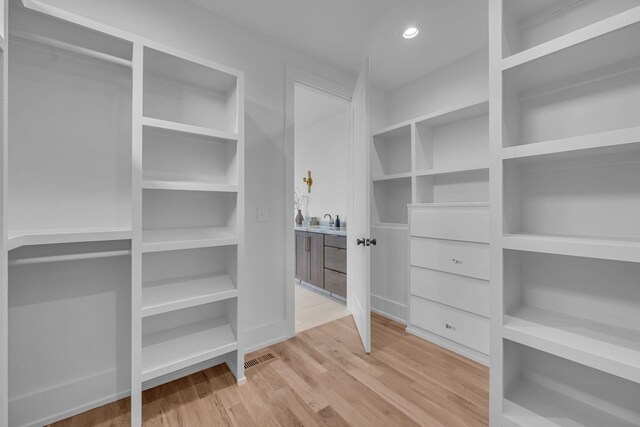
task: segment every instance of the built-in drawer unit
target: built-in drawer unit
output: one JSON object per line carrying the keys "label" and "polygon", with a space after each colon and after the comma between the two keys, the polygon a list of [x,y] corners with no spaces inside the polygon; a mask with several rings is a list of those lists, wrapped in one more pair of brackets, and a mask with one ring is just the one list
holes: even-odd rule
{"label": "built-in drawer unit", "polygon": [[346,284],[347,278],[346,274],[335,271],[329,269],[325,269],[324,280],[325,290],[332,293],[346,298]]}
{"label": "built-in drawer unit", "polygon": [[410,323],[425,330],[443,337],[467,347],[485,354],[489,354],[489,332],[490,328],[489,319],[464,311],[431,301],[414,296],[412,296],[411,300]]}
{"label": "built-in drawer unit", "polygon": [[488,281],[412,266],[410,269],[410,291],[412,295],[427,299],[464,310],[485,317],[489,317],[490,305],[490,289]]}
{"label": "built-in drawer unit", "polygon": [[334,270],[334,271],[346,274],[347,270],[346,261],[346,250],[327,246],[325,243],[324,252],[324,265],[326,269]]}
{"label": "built-in drawer unit", "polygon": [[414,205],[409,208],[410,227],[409,248],[409,289],[408,293],[409,311],[408,331],[482,363],[488,363],[489,346],[490,286],[490,229],[489,206],[485,203],[445,203],[447,204]]}
{"label": "built-in drawer unit", "polygon": [[347,263],[346,236],[325,235],[324,244],[324,280],[325,290],[339,296],[346,298],[346,283]]}
{"label": "built-in drawer unit", "polygon": [[453,240],[483,243],[488,243],[490,238],[490,226],[489,211],[487,207],[474,207],[462,209],[453,207],[436,207],[427,209],[411,211],[411,236]]}
{"label": "built-in drawer unit", "polygon": [[345,251],[347,247],[346,236],[326,235],[325,234],[325,238],[324,242],[325,246],[329,246],[335,248],[341,249],[345,249]]}
{"label": "built-in drawer unit", "polygon": [[490,263],[489,259],[490,253],[489,246],[485,244],[445,240],[431,239],[416,237],[411,237],[410,253],[410,261],[411,265],[480,279],[489,280],[490,276]]}

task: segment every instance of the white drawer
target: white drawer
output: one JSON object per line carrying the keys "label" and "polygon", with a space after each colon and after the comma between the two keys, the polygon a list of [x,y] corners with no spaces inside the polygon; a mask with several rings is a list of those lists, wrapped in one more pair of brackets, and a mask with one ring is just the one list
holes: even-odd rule
{"label": "white drawer", "polygon": [[490,248],[488,244],[464,242],[411,237],[411,248],[410,261],[411,265],[485,280],[489,280],[490,276]]}
{"label": "white drawer", "polygon": [[414,296],[412,295],[410,305],[410,323],[428,331],[448,339],[485,354],[489,354],[490,338],[490,326],[489,319]]}
{"label": "white drawer", "polygon": [[458,240],[463,241],[485,243],[489,243],[490,239],[490,224],[489,211],[488,207],[435,207],[431,208],[426,208],[412,209],[410,213],[411,228],[410,232],[412,236],[442,239]]}
{"label": "white drawer", "polygon": [[410,272],[410,286],[411,294],[417,296],[464,310],[486,317],[490,316],[490,287],[488,281],[462,276],[416,267],[411,267]]}

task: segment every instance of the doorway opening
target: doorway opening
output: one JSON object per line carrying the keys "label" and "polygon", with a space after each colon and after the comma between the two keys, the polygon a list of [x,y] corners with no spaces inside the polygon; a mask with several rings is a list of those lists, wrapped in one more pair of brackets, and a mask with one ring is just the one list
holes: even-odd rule
{"label": "doorway opening", "polygon": [[294,145],[294,172],[293,176],[295,215],[294,275],[295,279],[295,333],[328,323],[350,314],[346,306],[347,290],[347,273],[348,194],[349,152],[351,133],[351,115],[349,99],[326,90],[297,81],[294,85]]}

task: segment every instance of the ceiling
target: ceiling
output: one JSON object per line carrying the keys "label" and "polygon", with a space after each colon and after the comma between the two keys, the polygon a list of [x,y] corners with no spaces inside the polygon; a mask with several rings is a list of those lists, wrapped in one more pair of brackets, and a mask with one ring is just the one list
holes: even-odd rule
{"label": "ceiling", "polygon": [[[358,72],[365,55],[371,57],[373,83],[387,90],[404,84],[478,50],[485,48],[488,44],[487,0],[232,0],[188,0],[228,19],[275,38],[351,72]],[[412,24],[422,26],[422,33],[415,39],[405,40],[400,36],[403,29]]]}
{"label": "ceiling", "polygon": [[302,84],[296,84],[295,93],[295,128],[301,129],[333,116],[339,113],[346,112],[349,105],[349,101]]}

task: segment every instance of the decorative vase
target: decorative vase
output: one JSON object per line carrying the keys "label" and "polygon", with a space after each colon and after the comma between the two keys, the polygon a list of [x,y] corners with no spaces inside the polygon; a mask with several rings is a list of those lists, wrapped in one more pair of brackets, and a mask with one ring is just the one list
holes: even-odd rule
{"label": "decorative vase", "polygon": [[304,218],[302,214],[300,209],[299,208],[296,216],[295,219],[296,224],[300,226],[302,225]]}

